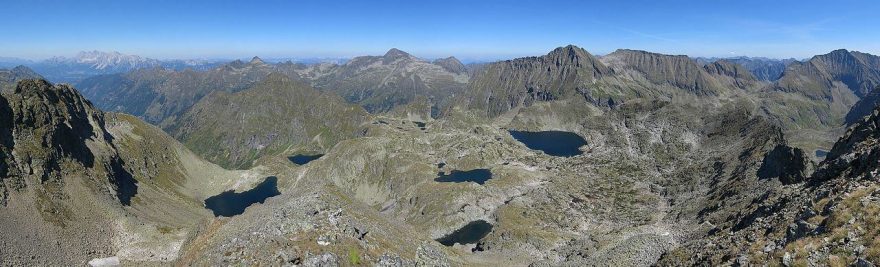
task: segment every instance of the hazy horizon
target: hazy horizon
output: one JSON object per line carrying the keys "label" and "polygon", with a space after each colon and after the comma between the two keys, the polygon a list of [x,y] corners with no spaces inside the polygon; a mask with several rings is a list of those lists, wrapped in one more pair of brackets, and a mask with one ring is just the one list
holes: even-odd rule
{"label": "hazy horizon", "polygon": [[816,1],[752,1],[697,3],[682,1],[611,3],[560,0],[552,1],[526,1],[514,6],[502,1],[434,1],[415,4],[409,2],[388,0],[371,2],[263,1],[258,4],[223,1],[218,2],[148,1],[98,1],[80,2],[43,0],[9,3],[5,7],[8,19],[15,22],[16,27],[3,27],[0,31],[7,41],[0,45],[0,56],[36,60],[60,56],[70,57],[81,51],[112,51],[158,59],[232,59],[259,56],[263,58],[349,58],[365,55],[381,55],[391,48],[397,48],[423,58],[438,58],[454,56],[465,61],[486,61],[541,55],[559,46],[574,44],[596,54],[606,54],[618,49],[634,49],[666,54],[680,54],[695,57],[734,57],[739,56],[801,59],[839,49],[845,49],[874,54],[880,53],[880,36],[872,25],[880,25],[880,18],[871,14],[880,4],[872,1],[841,1],[832,6]]}

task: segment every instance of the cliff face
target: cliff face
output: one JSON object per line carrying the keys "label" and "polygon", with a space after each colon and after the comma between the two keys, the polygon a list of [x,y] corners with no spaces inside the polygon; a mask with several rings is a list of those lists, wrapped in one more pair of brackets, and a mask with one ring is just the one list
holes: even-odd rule
{"label": "cliff face", "polygon": [[624,50],[615,51],[607,56],[608,60],[622,63],[622,67],[626,69],[631,69],[640,72],[650,81],[656,84],[667,84],[690,91],[695,94],[702,95],[713,95],[717,94],[719,89],[717,84],[713,81],[709,74],[700,67],[697,63],[686,56],[680,56],[666,55],[634,50]]}
{"label": "cliff face", "polygon": [[528,106],[537,101],[554,100],[584,90],[602,76],[612,74],[612,71],[595,57],[579,47],[569,46],[558,48],[543,56],[522,58],[489,64],[482,69],[471,81],[466,97],[467,107],[480,110],[490,117],[498,115],[518,106]]}

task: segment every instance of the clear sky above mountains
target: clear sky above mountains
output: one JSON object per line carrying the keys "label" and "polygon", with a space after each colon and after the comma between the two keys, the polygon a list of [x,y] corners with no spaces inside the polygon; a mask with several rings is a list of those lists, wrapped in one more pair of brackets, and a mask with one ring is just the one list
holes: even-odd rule
{"label": "clear sky above mountains", "polygon": [[334,1],[58,1],[35,0],[31,1],[4,1],[2,11],[7,26],[0,28],[0,56],[38,59],[60,55],[71,56],[82,50],[111,50],[157,58],[221,58],[258,56],[267,57],[347,57],[367,54],[378,55],[394,46],[421,57],[433,58],[452,55],[465,59],[494,59],[543,54],[556,47],[573,43],[597,54],[609,53],[618,48],[638,49],[671,54],[686,54],[694,56],[760,56],[780,58],[803,58],[841,48],[880,54],[880,1],[754,1],[750,0],[656,1]]}

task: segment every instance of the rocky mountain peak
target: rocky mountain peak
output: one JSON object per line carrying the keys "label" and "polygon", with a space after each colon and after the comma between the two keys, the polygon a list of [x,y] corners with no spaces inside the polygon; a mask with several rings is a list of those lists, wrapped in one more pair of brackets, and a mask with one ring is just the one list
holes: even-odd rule
{"label": "rocky mountain peak", "polygon": [[568,45],[563,47],[559,47],[551,51],[548,55],[555,56],[576,57],[580,57],[589,54],[585,49],[578,47],[574,45]]}
{"label": "rocky mountain peak", "polygon": [[850,53],[850,51],[846,49],[836,49],[827,54],[828,55],[849,55]]}
{"label": "rocky mountain peak", "polygon": [[408,53],[400,50],[396,48],[392,48],[386,52],[383,57],[386,59],[393,59],[404,58],[413,57]]}
{"label": "rocky mountain peak", "polygon": [[[43,79],[30,79],[19,81],[12,94],[3,96],[6,105],[0,106],[1,121],[8,125],[0,132],[0,154],[4,154],[3,150],[8,151],[5,155],[0,155],[6,166],[14,166],[2,171],[11,174],[11,183],[24,185],[26,179],[38,179],[43,182],[40,186],[48,192],[58,189],[52,186],[63,185],[70,174],[80,172],[87,177],[99,177],[93,171],[109,175],[108,179],[122,204],[128,205],[136,189],[135,183],[121,165],[108,133],[104,127],[104,114],[96,108],[78,92],[67,84],[54,85]],[[76,161],[77,165],[65,164]]]}
{"label": "rocky mountain peak", "polygon": [[257,65],[266,64],[262,59],[257,56],[255,56],[250,60],[249,64],[253,65]]}
{"label": "rocky mountain peak", "polygon": [[596,77],[606,74],[610,74],[611,70],[601,62],[594,56],[584,49],[573,45],[568,45],[564,47],[558,47],[547,54],[544,58],[553,62],[558,66],[568,66],[580,68],[581,67],[587,67],[592,69]]}

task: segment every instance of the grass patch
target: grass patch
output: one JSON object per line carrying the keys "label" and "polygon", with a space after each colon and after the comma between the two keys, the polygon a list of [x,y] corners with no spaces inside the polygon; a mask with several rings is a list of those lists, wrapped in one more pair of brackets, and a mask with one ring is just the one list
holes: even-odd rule
{"label": "grass patch", "polygon": [[355,265],[360,265],[361,261],[360,253],[358,249],[356,248],[349,248],[348,253],[348,259],[350,264]]}

